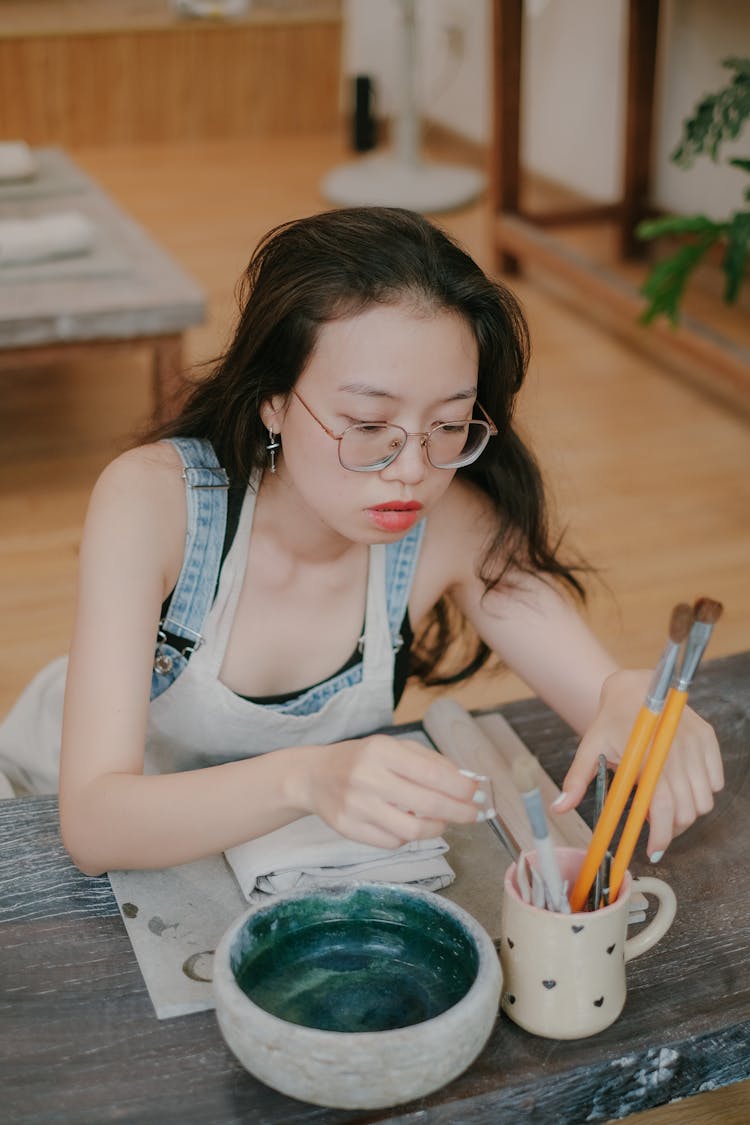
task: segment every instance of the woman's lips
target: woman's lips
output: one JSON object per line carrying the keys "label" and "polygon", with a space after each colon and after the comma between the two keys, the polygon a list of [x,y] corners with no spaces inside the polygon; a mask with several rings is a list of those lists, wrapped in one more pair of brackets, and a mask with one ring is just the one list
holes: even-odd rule
{"label": "woman's lips", "polygon": [[423,506],[418,502],[414,501],[405,502],[393,501],[374,506],[366,510],[368,517],[379,529],[387,531],[406,531],[418,521]]}

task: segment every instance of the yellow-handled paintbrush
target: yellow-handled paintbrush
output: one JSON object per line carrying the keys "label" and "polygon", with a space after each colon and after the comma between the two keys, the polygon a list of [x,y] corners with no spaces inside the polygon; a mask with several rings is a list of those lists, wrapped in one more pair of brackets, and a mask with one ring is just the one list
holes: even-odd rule
{"label": "yellow-handled paintbrush", "polygon": [[660,720],[613,860],[610,875],[610,898],[614,901],[632,856],[660,775],[672,745],[678,724],[688,698],[688,691],[710,638],[712,630],[721,615],[723,607],[720,603],[707,598],[697,600],[694,610],[695,620],[690,630],[680,670],[671,688]]}
{"label": "yellow-handled paintbrush", "polygon": [[688,636],[693,620],[693,609],[685,603],[680,603],[672,611],[669,627],[669,639],[655,672],[646,698],[639,712],[619,764],[613,778],[600,816],[594,828],[587,852],[570,896],[571,911],[577,912],[583,909],[601,864],[606,854],[618,823],[634,785],[642,762],[663,709],[676,664],[681,644]]}

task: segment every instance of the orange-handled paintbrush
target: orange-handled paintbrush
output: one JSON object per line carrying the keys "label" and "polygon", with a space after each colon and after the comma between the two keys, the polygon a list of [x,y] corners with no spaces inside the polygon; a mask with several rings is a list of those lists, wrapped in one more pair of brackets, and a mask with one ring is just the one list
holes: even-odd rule
{"label": "orange-handled paintbrush", "polygon": [[597,873],[607,851],[634,784],[658,720],[661,714],[674,671],[681,644],[689,634],[693,618],[693,610],[688,604],[680,603],[672,611],[669,627],[669,639],[655,672],[646,698],[639,712],[619,764],[613,778],[583,862],[569,899],[572,912],[577,912],[583,909]]}
{"label": "orange-handled paintbrush", "polygon": [[687,701],[689,688],[709,640],[712,630],[722,613],[722,604],[707,598],[697,600],[694,611],[695,620],[691,628],[679,674],[669,692],[661,719],[658,725],[612,864],[610,875],[610,900],[614,901],[632,856],[660,775],[672,745],[679,721]]}

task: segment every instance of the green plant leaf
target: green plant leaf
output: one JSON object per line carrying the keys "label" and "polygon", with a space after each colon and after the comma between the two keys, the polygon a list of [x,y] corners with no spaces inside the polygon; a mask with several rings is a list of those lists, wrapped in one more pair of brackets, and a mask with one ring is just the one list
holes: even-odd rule
{"label": "green plant leaf", "polygon": [[737,167],[744,171],[750,173],[750,159],[736,158],[732,158],[727,162],[732,166]]}
{"label": "green plant leaf", "polygon": [[750,114],[750,58],[731,57],[723,60],[722,65],[735,73],[728,84],[719,90],[703,97],[696,106],[691,117],[684,120],[682,138],[670,158],[684,167],[690,167],[697,155],[709,155],[715,162],[718,158],[719,148],[724,141],[736,139]]}
{"label": "green plant leaf", "polygon": [[682,246],[674,254],[655,265],[641,288],[640,292],[648,299],[649,303],[640,318],[642,323],[649,324],[659,315],[664,315],[674,324],[678,324],[679,314],[679,307],[688,278],[708,250],[720,237],[721,231],[717,229],[706,233],[696,241]]}
{"label": "green plant leaf", "polygon": [[723,233],[724,224],[716,222],[703,215],[691,216],[667,216],[651,220],[644,220],[636,226],[636,236],[644,241],[667,235],[682,234],[697,234],[702,235],[711,232]]}
{"label": "green plant leaf", "polygon": [[727,246],[722,265],[726,280],[724,299],[726,303],[732,303],[737,300],[742,283],[744,281],[750,247],[750,212],[738,212],[733,215],[727,227]]}

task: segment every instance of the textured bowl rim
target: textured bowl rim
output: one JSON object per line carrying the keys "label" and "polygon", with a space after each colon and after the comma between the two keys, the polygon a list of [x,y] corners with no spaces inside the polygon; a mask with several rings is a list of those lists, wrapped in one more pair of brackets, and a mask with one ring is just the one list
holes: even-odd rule
{"label": "textured bowl rim", "polygon": [[[499,955],[487,931],[466,909],[433,891],[407,884],[360,881],[353,881],[322,888],[289,891],[275,896],[267,903],[254,903],[233,921],[223,935],[214,954],[213,991],[218,1015],[225,1002],[236,1011],[249,1007],[256,1017],[270,1028],[293,1030],[296,1039],[304,1040],[309,1037],[316,1044],[346,1040],[355,1037],[358,1044],[367,1045],[368,1041],[382,1044],[385,1039],[393,1041],[416,1034],[418,1030],[460,1020],[464,1009],[473,1004],[479,990],[485,988],[494,961],[499,978],[497,1007],[499,1012],[503,975]],[[243,992],[236,980],[230,964],[230,949],[235,938],[249,918],[271,910],[283,903],[306,898],[352,892],[363,889],[381,892],[385,890],[426,901],[441,911],[450,915],[464,927],[476,946],[478,957],[477,974],[470,987],[458,1001],[437,1015],[403,1027],[377,1031],[337,1031],[315,1028],[285,1020],[261,1007]],[[219,996],[219,989],[227,990]]]}

